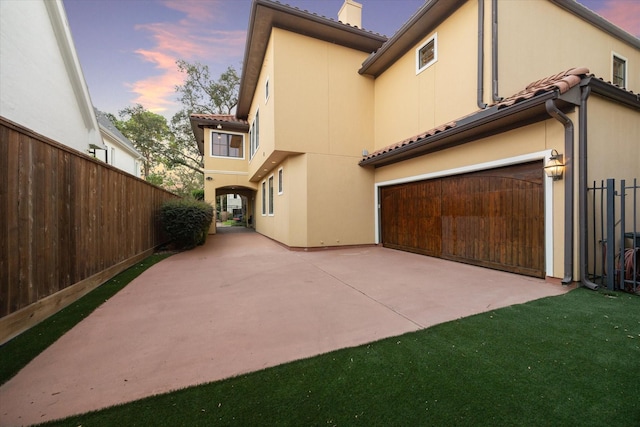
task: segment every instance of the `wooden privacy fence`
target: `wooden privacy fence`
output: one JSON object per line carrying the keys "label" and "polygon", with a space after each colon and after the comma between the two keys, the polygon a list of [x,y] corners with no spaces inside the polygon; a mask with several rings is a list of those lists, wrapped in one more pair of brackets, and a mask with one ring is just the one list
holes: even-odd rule
{"label": "wooden privacy fence", "polygon": [[115,275],[152,253],[154,248],[166,241],[157,217],[161,203],[175,195],[31,131],[0,117],[0,343],[4,342],[64,307]]}

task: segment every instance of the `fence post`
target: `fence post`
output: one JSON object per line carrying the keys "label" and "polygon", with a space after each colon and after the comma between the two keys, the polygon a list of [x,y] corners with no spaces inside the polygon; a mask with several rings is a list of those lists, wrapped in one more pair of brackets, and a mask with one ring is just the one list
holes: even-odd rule
{"label": "fence post", "polygon": [[606,195],[607,199],[606,232],[607,241],[606,248],[606,282],[608,290],[613,290],[615,286],[615,276],[616,272],[615,259],[615,186],[615,179],[607,179]]}
{"label": "fence post", "polygon": [[620,188],[621,188],[620,225],[620,248],[619,252],[620,256],[619,265],[620,265],[619,280],[619,290],[625,290],[625,229],[626,231],[625,218],[626,207],[625,200],[625,191],[626,181],[621,179],[621,183]]}

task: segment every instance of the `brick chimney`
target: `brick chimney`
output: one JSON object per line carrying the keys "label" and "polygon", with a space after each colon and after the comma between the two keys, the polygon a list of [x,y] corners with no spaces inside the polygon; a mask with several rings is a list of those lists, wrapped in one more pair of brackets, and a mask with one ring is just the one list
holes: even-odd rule
{"label": "brick chimney", "polygon": [[338,20],[345,24],[350,25],[354,27],[362,28],[362,4],[356,2],[352,0],[345,0],[343,5],[340,10],[338,14]]}

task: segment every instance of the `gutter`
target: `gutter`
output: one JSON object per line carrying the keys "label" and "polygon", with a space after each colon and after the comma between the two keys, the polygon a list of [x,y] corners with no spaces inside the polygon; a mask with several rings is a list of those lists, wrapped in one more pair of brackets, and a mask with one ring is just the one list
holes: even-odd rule
{"label": "gutter", "polygon": [[588,237],[587,214],[587,151],[587,100],[591,92],[591,88],[587,85],[582,87],[580,100],[579,121],[579,224],[579,240],[580,244],[579,255],[580,274],[581,284],[586,287],[592,290],[599,290],[599,285],[589,280],[587,270],[587,241]]}
{"label": "gutter", "polygon": [[483,102],[484,96],[484,0],[478,0],[478,50],[477,55],[478,59],[477,70],[477,106],[481,109],[485,109],[488,105]]}
{"label": "gutter", "polygon": [[574,136],[574,126],[572,121],[561,111],[557,107],[553,99],[549,99],[544,104],[549,115],[559,121],[565,127],[565,144],[564,151],[565,173],[565,192],[564,239],[565,243],[564,248],[564,277],[561,284],[567,285],[573,281],[573,260],[574,244],[573,240],[574,236],[573,230],[574,222],[573,217],[574,213],[573,202],[574,197],[573,168]]}

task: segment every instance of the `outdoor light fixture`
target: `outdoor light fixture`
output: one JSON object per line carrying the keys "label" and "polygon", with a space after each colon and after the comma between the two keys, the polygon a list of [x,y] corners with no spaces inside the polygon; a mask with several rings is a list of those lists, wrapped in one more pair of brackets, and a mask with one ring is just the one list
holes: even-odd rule
{"label": "outdoor light fixture", "polygon": [[553,149],[549,158],[544,168],[546,175],[556,181],[562,179],[564,168],[563,160],[563,156]]}
{"label": "outdoor light fixture", "polygon": [[207,181],[211,181],[214,179],[210,176],[209,176],[207,177],[206,178]]}
{"label": "outdoor light fixture", "polygon": [[218,130],[222,129],[222,125],[220,124],[218,124],[217,127]]}

